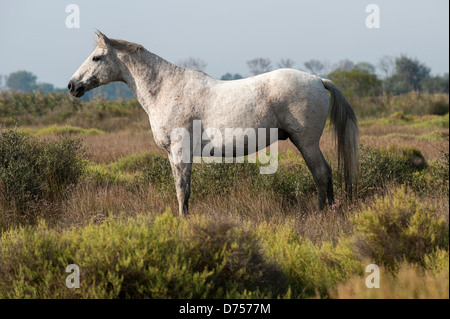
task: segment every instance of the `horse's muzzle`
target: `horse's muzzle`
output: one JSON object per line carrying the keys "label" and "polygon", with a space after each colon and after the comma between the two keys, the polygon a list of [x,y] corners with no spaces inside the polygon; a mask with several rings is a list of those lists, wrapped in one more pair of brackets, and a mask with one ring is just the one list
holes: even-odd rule
{"label": "horse's muzzle", "polygon": [[67,87],[71,95],[72,95],[78,98],[82,97],[85,94],[86,90],[86,86],[82,85],[77,85],[72,81],[70,81]]}

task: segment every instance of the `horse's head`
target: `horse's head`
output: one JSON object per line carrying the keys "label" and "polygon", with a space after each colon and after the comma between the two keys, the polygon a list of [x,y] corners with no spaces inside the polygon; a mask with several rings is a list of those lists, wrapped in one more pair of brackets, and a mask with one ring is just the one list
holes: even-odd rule
{"label": "horse's head", "polygon": [[114,52],[114,48],[110,45],[110,40],[105,35],[98,31],[97,33],[98,41],[96,46],[93,52],[73,75],[68,84],[68,89],[72,95],[78,98],[84,95],[86,92],[99,86],[107,84],[111,82],[120,80],[120,69],[118,66],[119,60]]}

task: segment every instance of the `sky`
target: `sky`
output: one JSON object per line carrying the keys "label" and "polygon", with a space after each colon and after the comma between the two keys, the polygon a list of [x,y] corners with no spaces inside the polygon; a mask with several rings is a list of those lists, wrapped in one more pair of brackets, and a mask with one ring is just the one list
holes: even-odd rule
{"label": "sky", "polygon": [[[69,1],[57,0],[29,1],[23,0],[0,0],[0,74],[4,75],[20,70],[27,70],[38,76],[38,82],[52,83],[57,87],[65,87],[69,79],[92,51],[96,40],[94,32],[98,29],[109,37],[140,43],[148,50],[174,63],[189,57],[201,58],[208,64],[204,71],[217,79],[226,73],[238,73],[244,76],[250,76],[246,61],[260,57],[271,59],[273,67],[281,58],[288,58],[296,62],[293,68],[304,69],[303,63],[314,58],[331,65],[346,58],[354,62],[368,62],[376,65],[381,57],[387,55],[396,57],[405,54],[420,61],[431,68],[431,73],[441,75],[449,71],[449,1],[445,0],[340,0],[303,1],[295,0],[152,0],[148,1],[130,0],[123,1],[111,0],[73,0]],[[376,4],[379,9],[379,28],[367,28],[366,19],[372,12],[366,13],[366,7],[370,4]],[[79,9],[79,28],[68,28],[66,6],[76,4]]]}

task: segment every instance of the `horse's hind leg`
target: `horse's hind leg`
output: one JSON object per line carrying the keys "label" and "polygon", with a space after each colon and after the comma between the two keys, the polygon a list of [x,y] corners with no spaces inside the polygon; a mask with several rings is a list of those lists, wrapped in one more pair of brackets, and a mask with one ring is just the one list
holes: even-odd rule
{"label": "horse's hind leg", "polygon": [[330,206],[334,204],[334,194],[332,178],[332,171],[331,167],[325,159],[322,153],[319,148],[323,161],[325,164],[327,171],[327,195],[328,203]]}
{"label": "horse's hind leg", "polygon": [[334,204],[334,199],[332,179],[332,170],[330,166],[326,161],[319,147],[319,143],[312,143],[308,145],[303,145],[299,139],[291,136],[291,140],[294,144],[300,151],[308,167],[312,174],[318,193],[318,199],[319,209],[322,210],[326,207],[327,198],[330,205]]}

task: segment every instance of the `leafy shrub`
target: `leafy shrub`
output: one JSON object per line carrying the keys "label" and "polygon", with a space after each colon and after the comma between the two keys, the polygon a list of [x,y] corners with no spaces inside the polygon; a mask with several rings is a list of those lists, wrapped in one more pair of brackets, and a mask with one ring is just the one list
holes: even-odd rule
{"label": "leafy shrub", "polygon": [[112,169],[107,165],[103,164],[99,164],[87,161],[85,163],[85,168],[83,177],[87,180],[99,186],[104,186],[112,184],[125,184],[125,185],[133,183],[136,179],[136,174],[126,172]]}
{"label": "leafy shrub", "polygon": [[[61,127],[63,126],[49,126],[51,127],[46,127],[32,132],[33,135],[54,135],[69,134],[90,135],[100,135],[104,134],[104,132],[100,130],[96,129],[84,129],[79,127],[69,126]],[[24,131],[28,133],[28,130]]]}
{"label": "leafy shrub", "polygon": [[449,166],[444,161],[434,160],[428,164],[426,169],[422,171],[415,172],[413,175],[413,179],[411,184],[411,188],[418,194],[440,194],[449,197]]}
{"label": "leafy shrub", "polygon": [[448,113],[449,113],[449,99],[442,96],[441,98],[431,102],[430,104],[428,113],[430,114],[437,115],[444,115]]}
{"label": "leafy shrub", "polygon": [[425,256],[440,248],[448,251],[449,237],[449,229],[448,224],[443,217],[438,216],[436,207],[421,203],[411,191],[406,191],[403,187],[394,191],[393,195],[388,195],[383,198],[377,197],[373,205],[364,207],[353,219],[354,229],[354,243],[356,248],[361,255],[372,259],[375,264],[383,265],[388,269],[395,272],[401,262],[405,261],[425,265]]}
{"label": "leafy shrub", "polygon": [[193,196],[202,196],[226,194],[233,190],[241,189],[243,186],[250,185],[256,190],[261,189],[258,185],[259,172],[259,168],[258,164],[249,163],[246,161],[243,163],[213,163],[209,164],[201,163],[193,165],[192,184]]}
{"label": "leafy shrub", "polygon": [[[0,298],[225,298],[272,297],[272,291],[283,291],[280,274],[274,265],[267,263],[263,257],[258,243],[251,233],[244,231],[225,221],[209,221],[201,218],[188,220],[179,220],[169,211],[155,218],[139,216],[135,219],[109,218],[99,225],[91,224],[83,228],[67,229],[60,232],[50,229],[42,222],[35,228],[27,226],[5,232],[0,236]],[[65,280],[68,274],[63,271],[68,264],[77,264],[80,268],[80,289],[66,289]]]}
{"label": "leafy shrub", "polygon": [[260,225],[257,231],[267,255],[270,260],[275,260],[285,275],[290,286],[290,298],[305,298],[317,295],[326,298],[329,294],[328,290],[351,277],[363,273],[362,265],[356,256],[349,242],[343,239],[336,245],[326,242],[319,246],[314,245],[311,241],[297,234],[293,227],[285,226],[282,227],[272,224],[265,223]]}
{"label": "leafy shrub", "polygon": [[370,71],[365,69],[358,68],[354,68],[351,70],[347,70],[337,69],[332,72],[328,74],[328,78],[334,82],[344,93],[347,96],[370,96],[377,95],[381,93],[382,83],[377,77],[377,75]]}
{"label": "leafy shrub", "polygon": [[[38,91],[28,93],[9,91],[4,91],[0,93],[0,124],[7,125],[15,124],[14,122],[18,121],[22,124],[43,124],[41,119],[50,116],[54,119],[57,119],[61,122],[65,121],[69,117],[76,113],[83,103],[79,100],[71,97],[65,93],[50,93],[46,94]],[[7,119],[15,118],[15,121],[10,120],[6,122],[2,121],[6,118]],[[35,120],[39,118],[39,122]]]}
{"label": "leafy shrub", "polygon": [[382,148],[373,148],[360,146],[360,168],[358,190],[360,196],[364,197],[386,187],[389,184],[395,183],[400,184],[404,183],[411,184],[413,180],[413,176],[415,172],[423,170],[427,165],[423,156],[419,150],[412,148],[400,148],[393,146],[386,149]]}
{"label": "leafy shrub", "polygon": [[148,123],[142,116],[143,111],[136,99],[111,101],[100,98],[94,98],[88,101],[83,101],[72,97],[66,93],[44,93],[37,91],[28,93],[9,91],[0,92],[0,125],[8,126],[12,126],[18,123],[22,125],[41,125],[68,124],[88,129],[95,127],[104,131],[110,131],[127,128],[141,126],[145,123],[145,128],[148,128]]}
{"label": "leafy shrub", "polygon": [[311,173],[307,167],[306,163],[302,160],[296,163],[287,163],[283,165],[279,165],[277,172],[275,174],[267,175],[260,175],[263,187],[263,189],[272,191],[279,195],[284,199],[290,202],[294,202],[303,195],[316,192],[316,188]]}
{"label": "leafy shrub", "polygon": [[42,207],[53,205],[63,198],[68,187],[77,183],[79,178],[83,173],[83,162],[80,157],[83,153],[83,149],[79,140],[72,139],[67,135],[61,135],[57,141],[39,141],[15,129],[0,131],[0,207],[25,221],[30,222],[34,221],[35,215]]}
{"label": "leafy shrub", "polygon": [[140,182],[149,183],[153,184],[160,193],[165,194],[169,194],[175,190],[175,186],[171,168],[169,160],[167,157],[157,156],[150,156],[148,164],[144,168],[141,176],[138,180]]}

